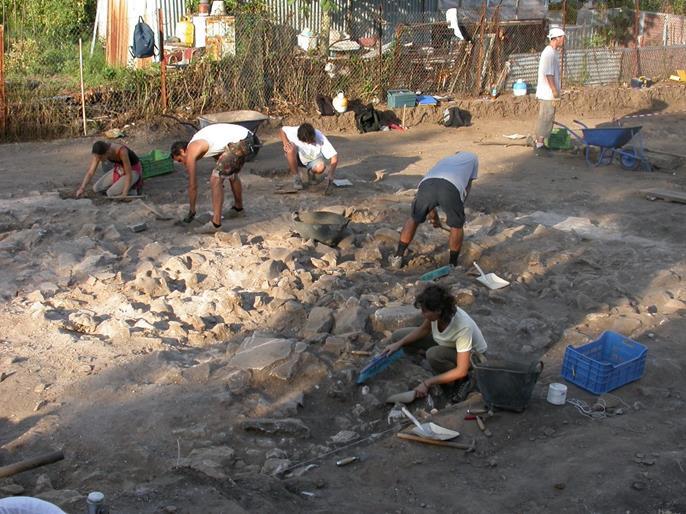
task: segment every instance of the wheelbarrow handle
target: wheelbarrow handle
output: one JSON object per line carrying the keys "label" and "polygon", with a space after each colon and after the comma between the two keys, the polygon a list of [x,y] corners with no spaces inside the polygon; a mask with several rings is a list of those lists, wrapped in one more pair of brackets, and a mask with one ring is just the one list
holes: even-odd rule
{"label": "wheelbarrow handle", "polygon": [[573,120],[573,122],[581,126],[582,127],[587,129],[588,127],[587,125],[582,122],[578,120]]}

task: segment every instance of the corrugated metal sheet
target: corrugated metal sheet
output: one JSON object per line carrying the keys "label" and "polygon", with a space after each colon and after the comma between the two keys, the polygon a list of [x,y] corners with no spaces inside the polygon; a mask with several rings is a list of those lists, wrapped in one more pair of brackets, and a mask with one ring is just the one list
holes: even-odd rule
{"label": "corrugated metal sheet", "polygon": [[109,0],[107,7],[106,57],[108,65],[114,67],[121,67],[126,66],[128,62],[129,30],[127,13],[128,9],[127,0]]}
{"label": "corrugated metal sheet", "polygon": [[[564,76],[565,84],[574,83],[589,85],[597,85],[617,83],[620,77],[623,50],[599,49],[589,49],[587,50],[570,50],[565,53],[565,71]],[[510,55],[511,69],[507,84],[511,88],[513,83],[519,79],[523,79],[531,88],[536,86],[540,54],[514,54]]]}
{"label": "corrugated metal sheet", "polygon": [[[402,23],[444,20],[444,15],[437,11],[438,0],[364,0],[360,1],[346,0],[332,0],[335,6],[331,15],[332,21],[331,25],[332,29],[350,34],[354,38],[376,35],[378,28],[378,12],[381,5],[385,22],[384,33],[391,37],[398,23]],[[289,25],[299,32],[306,28],[316,33],[321,29],[321,8],[319,0],[297,0],[291,4],[288,0],[266,0],[266,6],[272,17],[277,23]]]}
{"label": "corrugated metal sheet", "polygon": [[[121,67],[129,65],[146,66],[154,59],[135,59],[131,58],[129,51],[133,38],[133,31],[139,17],[142,17],[155,33],[156,46],[160,47],[159,36],[159,28],[157,10],[162,9],[164,16],[164,33],[166,38],[174,34],[176,24],[185,13],[185,0],[108,0],[107,5],[106,55],[108,65]],[[157,55],[154,60],[159,60]]]}

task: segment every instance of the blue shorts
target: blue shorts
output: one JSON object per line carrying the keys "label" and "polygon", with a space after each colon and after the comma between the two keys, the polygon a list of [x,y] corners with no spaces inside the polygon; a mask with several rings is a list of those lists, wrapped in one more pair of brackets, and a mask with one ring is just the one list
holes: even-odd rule
{"label": "blue shorts", "polygon": [[317,165],[321,164],[325,166],[325,167],[329,164],[330,160],[325,158],[321,154],[306,164],[302,163],[298,155],[298,166],[305,168],[309,171],[312,171]]}

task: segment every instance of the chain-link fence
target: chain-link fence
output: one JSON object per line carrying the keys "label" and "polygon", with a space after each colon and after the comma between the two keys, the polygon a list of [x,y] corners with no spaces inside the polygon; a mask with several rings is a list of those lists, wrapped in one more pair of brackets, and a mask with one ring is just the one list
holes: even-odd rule
{"label": "chain-link fence", "polygon": [[[115,69],[107,67],[102,47],[85,60],[85,107],[89,130],[93,132],[165,112],[191,121],[201,113],[247,109],[282,115],[314,112],[317,94],[334,96],[339,90],[360,103],[385,102],[387,90],[402,89],[457,98],[472,97],[492,92],[503,93],[519,78],[535,88],[539,54],[546,44],[550,20],[540,18],[527,20],[502,18],[499,8],[489,9],[485,4],[478,10],[460,12],[459,31],[448,25],[442,13],[413,13],[402,15],[370,17],[363,34],[340,34],[332,30],[329,47],[323,52],[316,46],[308,51],[298,46],[300,30],[269,15],[240,14],[234,17],[230,34],[217,39],[208,38],[205,47],[193,50],[170,45],[165,50],[166,80],[162,80],[159,63],[142,69]],[[72,62],[46,77],[18,66],[17,40],[10,40],[5,74],[7,113],[4,138],[10,140],[78,135],[81,127],[81,99],[78,84],[78,65]],[[686,68],[686,46],[633,48],[636,16],[631,16],[622,36],[629,48],[621,47],[606,38],[600,47],[595,34],[589,34],[584,45],[572,43],[563,55],[565,85],[617,84],[642,74],[664,79],[679,68]]]}

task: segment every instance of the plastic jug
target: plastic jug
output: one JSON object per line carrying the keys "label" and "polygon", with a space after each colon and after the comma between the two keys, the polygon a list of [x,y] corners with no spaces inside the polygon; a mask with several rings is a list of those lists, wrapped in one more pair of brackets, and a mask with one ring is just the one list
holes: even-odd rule
{"label": "plastic jug", "polygon": [[176,27],[175,36],[181,41],[181,45],[185,46],[192,47],[194,43],[194,26],[192,22],[183,17],[181,21],[177,22]]}
{"label": "plastic jug", "polygon": [[514,96],[526,96],[527,94],[527,84],[521,79],[519,79],[514,83],[513,88],[513,92]]}
{"label": "plastic jug", "polygon": [[339,113],[346,113],[348,105],[348,100],[345,96],[343,92],[339,92],[333,100],[332,103],[335,110]]}

